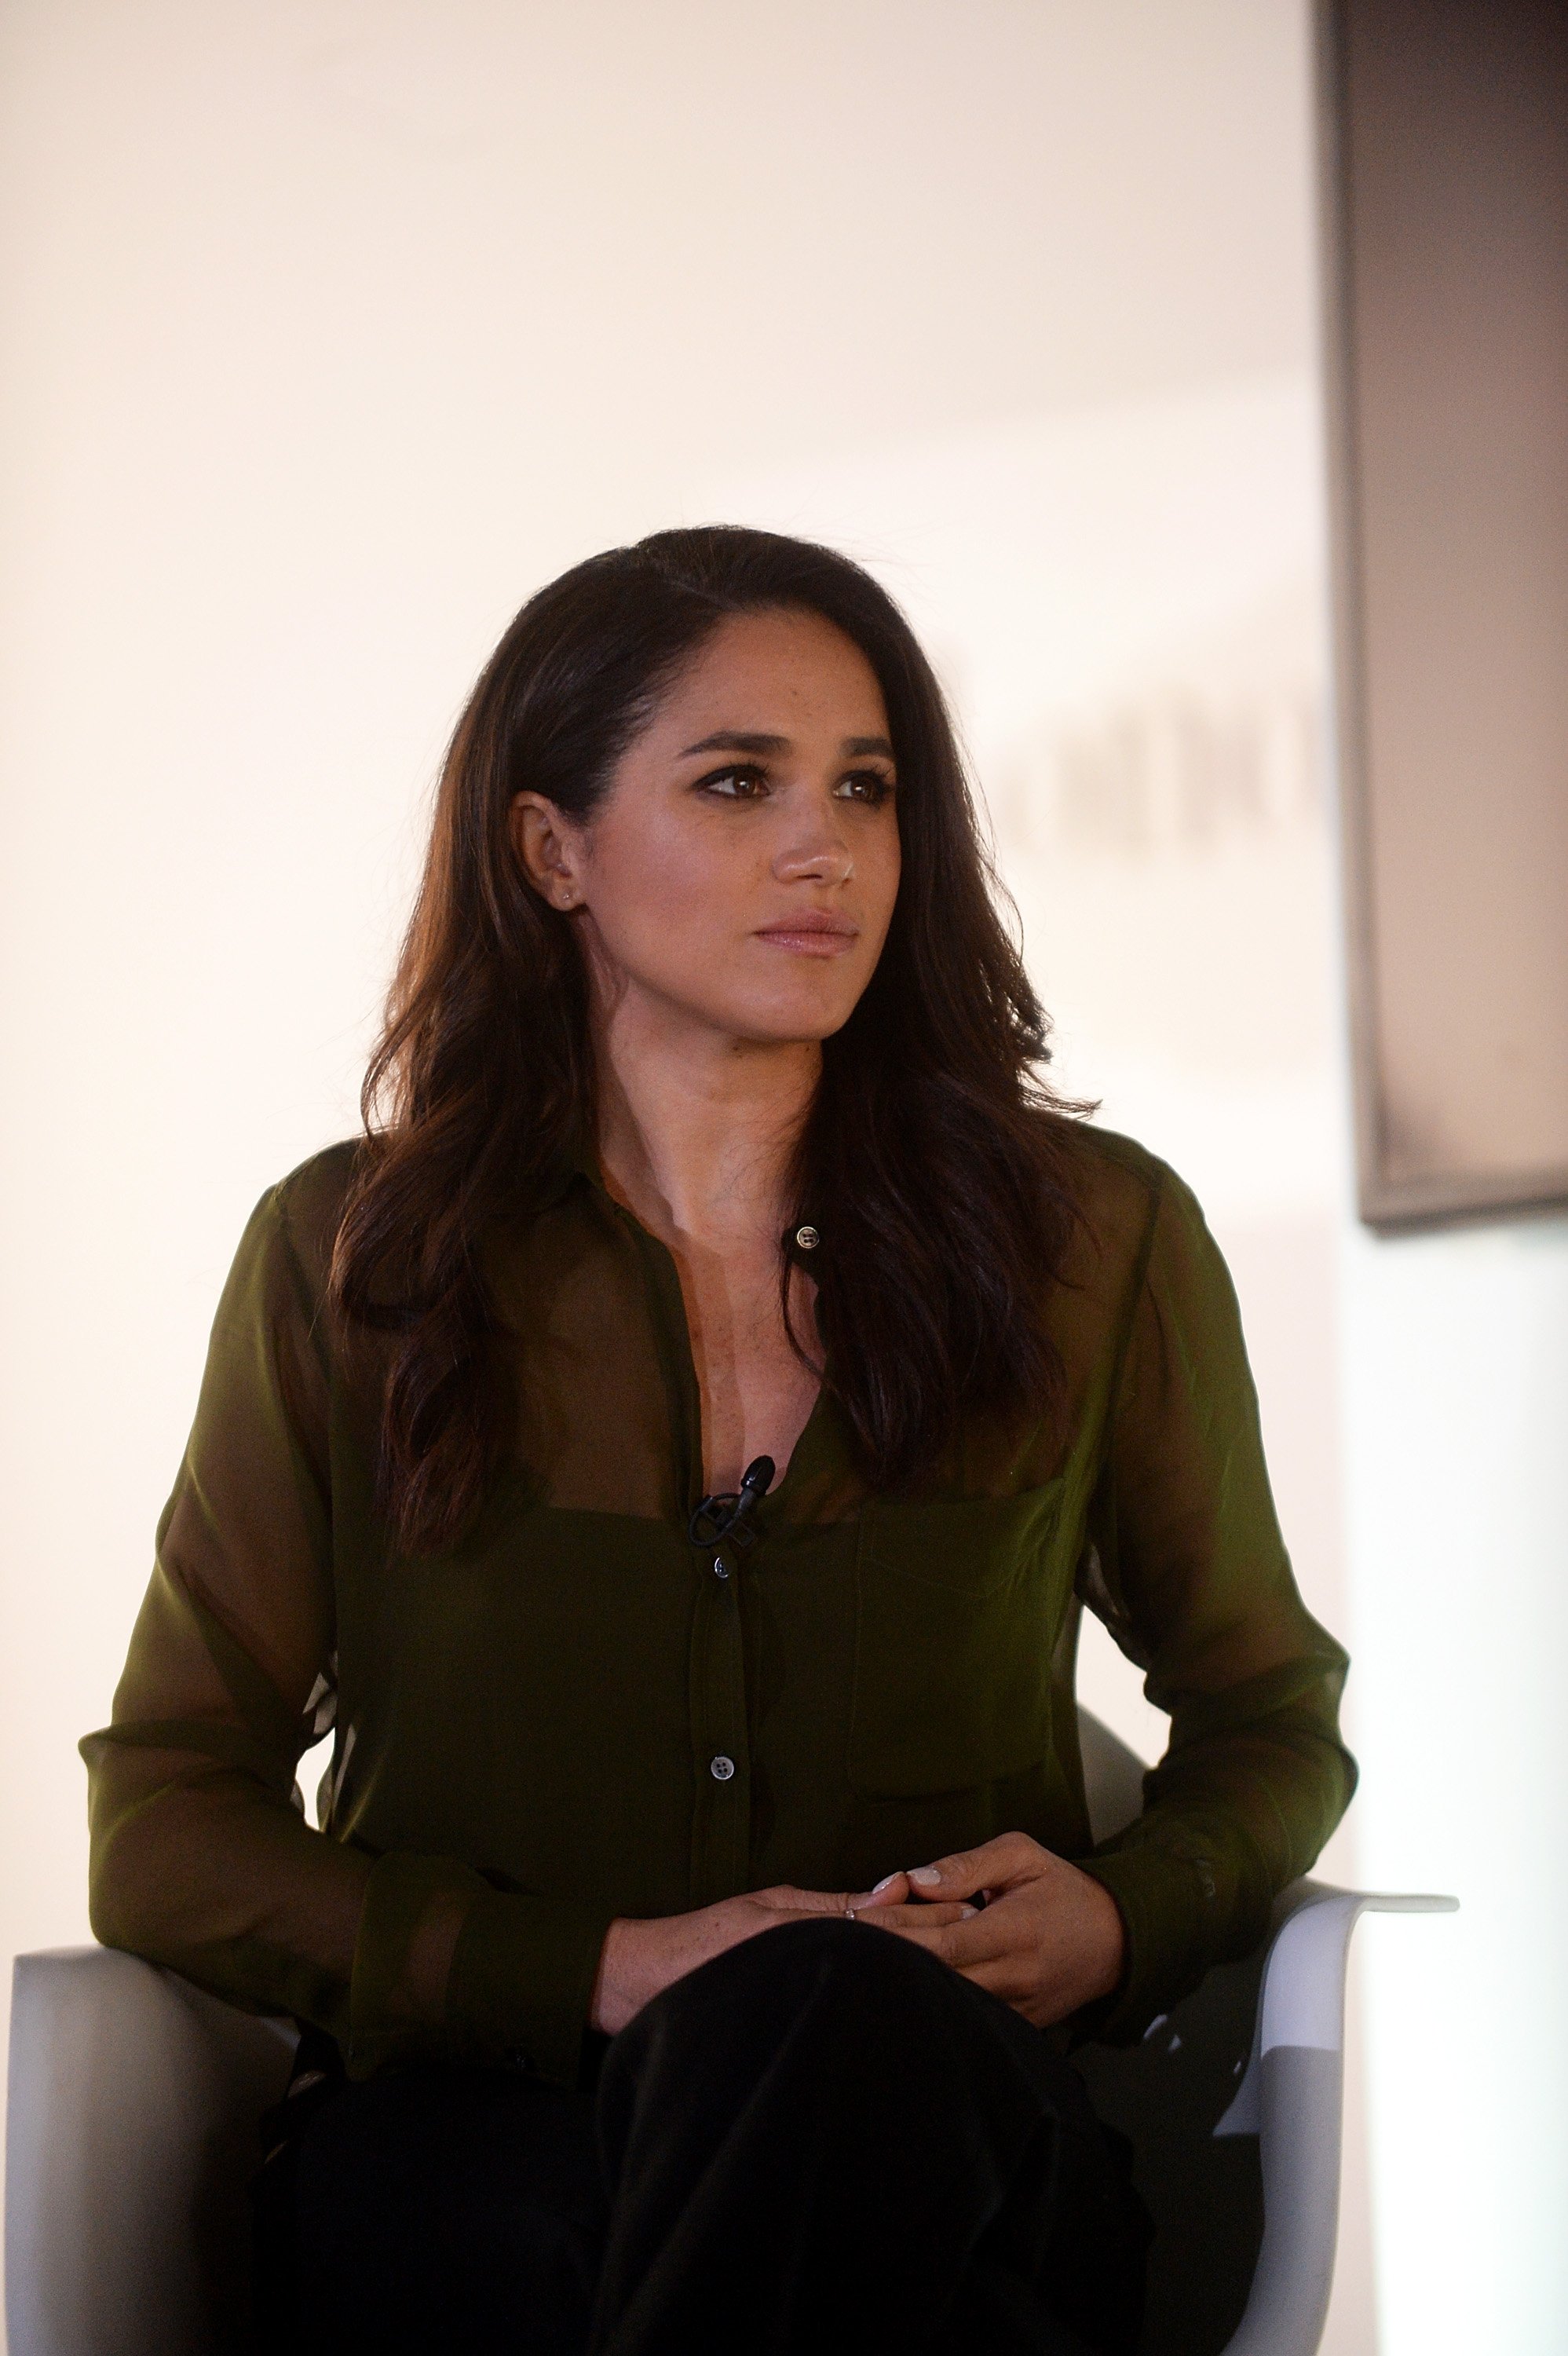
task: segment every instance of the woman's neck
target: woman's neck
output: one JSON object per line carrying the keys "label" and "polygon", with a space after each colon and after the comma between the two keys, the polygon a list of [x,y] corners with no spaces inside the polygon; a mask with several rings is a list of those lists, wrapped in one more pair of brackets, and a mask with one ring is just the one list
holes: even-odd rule
{"label": "woman's neck", "polygon": [[607,1187],[653,1232],[668,1241],[685,1237],[720,1247],[775,1241],[789,1211],[784,1183],[790,1159],[821,1076],[819,1042],[757,1042],[730,1037],[627,993],[595,1023],[599,1155]]}

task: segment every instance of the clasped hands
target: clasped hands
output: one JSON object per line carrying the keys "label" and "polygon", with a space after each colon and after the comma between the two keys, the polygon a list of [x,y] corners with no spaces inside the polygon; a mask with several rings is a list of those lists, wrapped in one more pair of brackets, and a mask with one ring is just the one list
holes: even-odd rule
{"label": "clasped hands", "polygon": [[676,1916],[613,1922],[604,1943],[590,2015],[592,2026],[613,2034],[667,1985],[741,1941],[805,1915],[841,1915],[912,1941],[975,1983],[1001,1997],[1035,2026],[1046,2027],[1115,1989],[1122,1975],[1126,1944],[1120,1912],[1104,1886],[1022,1833],[1007,1833],[968,1850],[888,1876],[868,1893],[826,1893],[781,1885]]}

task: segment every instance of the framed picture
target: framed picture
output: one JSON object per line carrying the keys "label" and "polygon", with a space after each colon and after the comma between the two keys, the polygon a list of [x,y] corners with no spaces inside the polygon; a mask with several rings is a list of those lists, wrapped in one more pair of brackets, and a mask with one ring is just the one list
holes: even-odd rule
{"label": "framed picture", "polygon": [[1318,15],[1326,308],[1337,639],[1337,709],[1360,1212],[1378,1227],[1568,1202],[1568,10],[1555,0],[1321,0]]}

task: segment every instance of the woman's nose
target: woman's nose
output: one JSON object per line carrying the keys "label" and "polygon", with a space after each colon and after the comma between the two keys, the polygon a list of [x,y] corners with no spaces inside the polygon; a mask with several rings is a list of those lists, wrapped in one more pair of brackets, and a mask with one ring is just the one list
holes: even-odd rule
{"label": "woman's nose", "polygon": [[809,822],[792,829],[784,847],[776,853],[773,864],[775,877],[782,881],[808,880],[837,884],[847,880],[853,872],[853,859],[850,848],[839,829],[826,813],[816,813]]}

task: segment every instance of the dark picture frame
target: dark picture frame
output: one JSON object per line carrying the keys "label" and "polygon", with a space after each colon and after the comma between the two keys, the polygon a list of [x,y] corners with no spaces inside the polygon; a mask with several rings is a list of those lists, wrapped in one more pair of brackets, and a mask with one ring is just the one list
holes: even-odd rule
{"label": "dark picture frame", "polygon": [[1317,21],[1339,806],[1360,1213],[1380,1228],[1568,1204],[1568,11],[1556,0],[1318,0]]}

